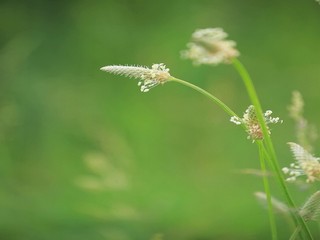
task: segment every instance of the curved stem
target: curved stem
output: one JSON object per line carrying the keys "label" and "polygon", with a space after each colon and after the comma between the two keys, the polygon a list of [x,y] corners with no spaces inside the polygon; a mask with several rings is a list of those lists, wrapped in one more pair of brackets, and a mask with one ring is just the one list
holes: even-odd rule
{"label": "curved stem", "polygon": [[[286,197],[288,203],[291,208],[296,209],[295,203],[290,195],[281,171],[277,158],[273,145],[272,141],[268,132],[267,126],[265,122],[260,102],[250,76],[246,69],[238,59],[233,59],[233,65],[240,75],[244,83],[250,98],[255,108],[257,116],[259,122],[264,136],[264,140],[267,148],[266,152],[268,153],[272,166],[274,169],[279,182],[282,189]],[[305,234],[308,239],[313,239],[309,229],[304,220],[299,214],[295,214],[294,217]]]}
{"label": "curved stem", "polygon": [[231,116],[235,116],[238,117],[236,113],[233,111],[225,104],[219,99],[203,89],[195,85],[185,81],[177,78],[172,77],[167,81],[173,81],[181,84],[191,88],[199,92],[207,97],[221,107],[227,114]]}

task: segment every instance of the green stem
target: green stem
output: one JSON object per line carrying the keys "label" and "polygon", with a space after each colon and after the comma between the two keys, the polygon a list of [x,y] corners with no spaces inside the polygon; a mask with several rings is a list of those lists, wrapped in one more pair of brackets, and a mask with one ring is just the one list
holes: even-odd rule
{"label": "green stem", "polygon": [[219,99],[203,89],[195,85],[190,83],[183,80],[172,77],[167,81],[173,81],[181,84],[191,88],[199,92],[207,97],[219,106],[228,114],[231,116],[235,116],[238,117],[236,113],[233,111],[225,104]]}
{"label": "green stem", "polygon": [[263,180],[264,188],[266,195],[267,199],[268,211],[270,225],[272,237],[273,240],[276,240],[277,238],[277,230],[274,216],[273,211],[272,201],[271,197],[271,193],[268,179],[267,172],[266,168],[264,155],[263,144],[261,141],[257,141],[257,144],[259,148],[259,156],[261,167],[261,169],[263,173]]}
{"label": "green stem", "polygon": [[[264,136],[264,140],[267,148],[266,152],[269,154],[270,161],[274,169],[279,182],[282,189],[286,197],[288,204],[291,208],[296,209],[296,206],[289,192],[282,174],[273,145],[263,114],[260,102],[258,98],[257,94],[250,76],[245,68],[238,59],[233,59],[233,65],[240,75],[244,83],[250,98],[255,108],[257,116],[259,122]],[[295,214],[294,217],[305,234],[308,239],[313,239],[309,229],[304,220],[299,214]]]}
{"label": "green stem", "polygon": [[[268,162],[270,167],[272,168],[274,172],[276,172],[275,167],[272,160],[271,160],[270,156],[265,147],[263,143],[262,145],[262,149],[263,147],[264,154]],[[297,217],[295,211],[289,211],[291,217],[293,221],[295,228],[293,229],[299,229],[301,230],[301,228],[297,219]],[[288,191],[288,190],[286,186],[284,180],[283,182],[279,182],[281,186],[281,187],[285,192],[285,196]],[[302,233],[299,230],[299,235],[301,235],[301,239],[303,239]],[[290,206],[291,209],[295,209],[297,208],[293,207]],[[284,190],[285,189],[287,190]]]}
{"label": "green stem", "polygon": [[301,227],[300,226],[297,226],[290,238],[289,240],[294,240],[297,238],[299,231],[300,233]]}

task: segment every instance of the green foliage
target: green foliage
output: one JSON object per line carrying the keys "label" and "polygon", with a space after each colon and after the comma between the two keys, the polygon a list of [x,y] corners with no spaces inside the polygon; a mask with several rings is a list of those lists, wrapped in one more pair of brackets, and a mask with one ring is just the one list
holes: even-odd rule
{"label": "green foliage", "polygon": [[[306,103],[305,116],[313,123],[319,119],[318,107],[319,97],[317,86],[320,74],[318,53],[320,49],[320,32],[319,28],[320,8],[315,1],[222,1],[145,1],[141,0],[77,1],[47,1],[1,1],[0,6],[0,188],[0,239],[8,240],[105,239],[117,240],[142,239],[184,240],[209,239],[264,239],[269,237],[269,227],[263,211],[252,196],[252,192],[262,189],[262,182],[252,176],[237,174],[239,169],[259,168],[259,162],[251,143],[241,129],[233,127],[225,113],[201,96],[188,89],[172,84],[154,89],[151,94],[142,94],[133,86],[136,82],[114,76],[107,76],[98,68],[111,64],[134,64],[149,65],[156,62],[164,62],[171,67],[172,74],[197,84],[212,92],[240,114],[249,103],[240,79],[229,66],[193,68],[189,62],[180,60],[179,54],[193,31],[198,28],[222,26],[238,44],[242,60],[249,69],[264,107],[270,108],[285,122],[271,132],[276,147],[294,139],[294,126],[288,116],[287,110],[292,90],[298,89],[303,95]],[[95,167],[87,164],[93,156],[103,161],[108,176],[101,176]],[[285,146],[277,149],[280,165],[287,166],[291,153]],[[280,238],[288,235],[292,229],[278,229]],[[297,195],[297,202],[303,203],[305,197]],[[308,189],[311,195],[316,190]]]}

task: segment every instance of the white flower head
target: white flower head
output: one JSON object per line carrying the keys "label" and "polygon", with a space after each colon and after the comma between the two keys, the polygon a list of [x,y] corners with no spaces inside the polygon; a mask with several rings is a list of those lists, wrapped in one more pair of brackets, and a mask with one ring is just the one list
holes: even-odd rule
{"label": "white flower head", "polygon": [[197,30],[192,34],[192,38],[191,42],[187,44],[188,49],[181,52],[182,57],[184,58],[193,60],[194,64],[199,65],[201,64],[216,65],[220,63],[230,63],[232,58],[238,57],[240,55],[238,51],[235,47],[236,46],[236,42],[229,40],[224,40],[228,35],[220,28],[208,28],[206,29],[201,29]]}
{"label": "white flower head", "polygon": [[286,167],[282,169],[283,173],[289,175],[289,176],[286,180],[290,182],[295,181],[297,177],[305,175],[307,178],[306,182],[309,183],[313,182],[316,180],[320,180],[320,158],[315,157],[312,155],[300,145],[292,142],[288,143],[296,161],[295,163],[290,163],[290,167]]}
{"label": "white flower head", "polygon": [[99,69],[103,71],[104,71],[118,75],[122,75],[131,78],[139,79],[138,86],[140,86],[141,91],[143,92],[147,92],[152,88],[160,84],[163,84],[170,79],[171,75],[169,73],[169,68],[165,68],[167,67],[162,63],[158,64],[153,64],[151,68],[144,67],[140,66],[128,66],[116,65],[106,66]]}
{"label": "white flower head", "polygon": [[[263,133],[261,127],[257,118],[255,109],[253,105],[250,105],[244,113],[242,118],[240,118],[236,116],[232,116],[229,120],[237,125],[239,125],[243,124],[246,128],[246,130],[248,134],[248,139],[252,139],[254,141],[263,139]],[[264,117],[266,124],[275,124],[279,122],[282,123],[282,120],[279,119],[279,117],[275,117],[275,118],[271,116],[272,112],[271,110],[268,110],[264,113]],[[271,133],[270,129],[268,128],[269,135]]]}

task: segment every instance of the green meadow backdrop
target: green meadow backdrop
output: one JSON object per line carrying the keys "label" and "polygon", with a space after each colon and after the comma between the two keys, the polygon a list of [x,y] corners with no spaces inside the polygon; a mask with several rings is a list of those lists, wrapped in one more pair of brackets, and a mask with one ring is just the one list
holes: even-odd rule
{"label": "green meadow backdrop", "polygon": [[[228,65],[194,67],[190,61],[181,60],[180,55],[195,28],[222,27],[237,44],[243,62],[251,74],[265,110],[272,109],[275,116],[280,116],[284,123],[273,127],[272,136],[282,167],[293,161],[286,142],[295,140],[294,125],[287,112],[293,90],[299,90],[305,98],[305,117],[319,128],[320,112],[320,5],[314,0],[263,1],[259,0],[203,0],[195,1],[173,0],[111,0],[99,1],[1,0],[0,5],[0,240],[7,240],[161,240],[270,239],[267,211],[254,197],[254,192],[263,190],[262,179],[258,176],[242,173],[250,169],[259,169],[258,151],[241,128],[229,122],[229,117],[218,107],[196,92],[175,83],[169,83],[141,94],[135,80],[111,75],[99,70],[102,66],[114,64],[133,64],[150,66],[154,63],[165,63],[174,76],[197,84],[220,98],[241,116],[250,103],[242,82],[233,67]],[[298,206],[320,186],[316,184],[311,187],[289,186]],[[280,236],[285,239],[292,231],[283,217],[277,216]],[[275,181],[271,185],[274,196],[283,199]],[[318,223],[311,223],[311,230],[320,238]],[[316,154],[320,155],[319,141],[315,145]]]}

